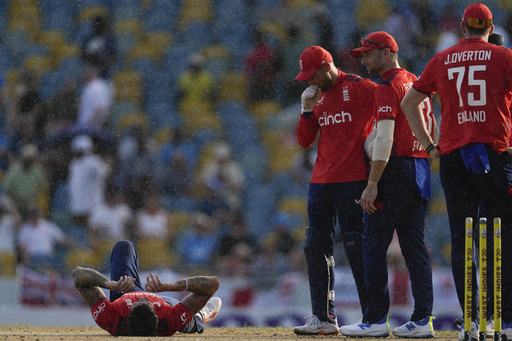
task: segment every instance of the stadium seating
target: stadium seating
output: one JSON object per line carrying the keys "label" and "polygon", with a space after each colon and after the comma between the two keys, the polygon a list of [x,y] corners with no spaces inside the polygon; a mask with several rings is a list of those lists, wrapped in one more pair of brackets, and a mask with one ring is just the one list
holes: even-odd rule
{"label": "stadium seating", "polygon": [[220,101],[239,101],[245,103],[247,99],[247,83],[246,76],[243,72],[239,71],[228,71],[221,80],[219,97]]}
{"label": "stadium seating", "polygon": [[140,74],[132,70],[124,70],[118,72],[114,74],[112,79],[115,90],[115,101],[130,101],[142,106],[142,96],[143,92],[142,87],[142,82]]}
{"label": "stadium seating", "polygon": [[[374,8],[376,2],[364,0],[336,0],[31,0],[0,0],[0,35],[0,70],[4,75],[6,88],[14,96],[14,86],[22,69],[32,70],[40,79],[39,90],[43,99],[49,99],[65,80],[72,77],[79,81],[83,64],[81,57],[81,43],[92,30],[92,18],[98,14],[110,16],[119,54],[112,72],[112,81],[117,91],[111,114],[110,122],[120,135],[128,127],[135,124],[145,124],[153,136],[162,136],[157,145],[162,146],[169,142],[170,128],[181,129],[187,136],[188,142],[194,150],[193,166],[198,169],[203,159],[196,162],[198,150],[205,152],[209,143],[222,138],[230,143],[235,157],[245,172],[247,190],[244,194],[243,209],[252,230],[260,237],[270,230],[273,213],[279,209],[290,215],[294,222],[304,218],[307,186],[295,182],[291,172],[295,156],[302,151],[296,141],[294,127],[286,124],[279,93],[273,101],[263,101],[247,105],[247,80],[244,71],[244,55],[252,48],[251,30],[256,27],[261,29],[272,44],[280,48],[287,42],[288,20],[275,20],[276,13],[287,13],[294,22],[312,21],[317,9],[324,10],[333,28],[334,42],[339,47],[351,44],[350,36],[363,16],[358,17],[358,8]],[[214,76],[218,90],[217,105],[200,103],[181,108],[177,98],[176,81],[187,68],[190,55],[199,52],[205,57],[205,68]],[[62,189],[57,184],[51,203],[51,218],[64,225],[69,218]],[[166,207],[176,212],[178,220],[186,221],[190,211],[196,209],[194,199],[167,198]],[[429,211],[433,216],[430,224],[446,224],[440,217],[446,215],[445,201],[433,200]],[[504,20],[507,11],[497,6],[510,7],[509,1],[497,0],[490,3],[497,22]],[[438,179],[438,164],[433,163],[433,191],[437,197],[442,196],[442,189]],[[307,41],[316,44],[317,33],[314,23],[302,32]],[[91,255],[70,255],[69,264],[82,257],[94,265],[102,260]],[[442,15],[442,0],[432,0],[433,13]],[[377,1],[386,10],[402,2],[398,0],[383,1]],[[464,0],[452,1],[459,11],[467,4]],[[414,73],[420,73],[426,60],[419,60]],[[369,13],[376,16],[384,13]]]}
{"label": "stadium seating", "polygon": [[251,105],[250,112],[254,115],[259,126],[262,127],[268,118],[273,116],[277,116],[282,109],[281,105],[278,101],[274,100],[261,100],[256,102]]}
{"label": "stadium seating", "polygon": [[175,256],[171,254],[170,248],[164,240],[156,238],[148,238],[141,240],[137,243],[137,251],[139,258],[139,265],[141,270],[149,270],[163,268],[168,268],[174,266]]}

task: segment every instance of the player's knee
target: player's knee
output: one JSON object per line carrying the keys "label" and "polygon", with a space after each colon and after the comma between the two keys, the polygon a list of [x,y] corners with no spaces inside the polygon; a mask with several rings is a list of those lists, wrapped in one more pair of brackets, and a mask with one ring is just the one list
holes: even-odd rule
{"label": "player's knee", "polygon": [[119,251],[127,251],[134,250],[135,248],[132,242],[131,242],[127,240],[121,240],[116,243],[114,247],[114,250]]}
{"label": "player's knee", "polygon": [[357,253],[362,252],[362,243],[363,237],[361,233],[359,232],[349,232],[343,234],[343,242],[346,253]]}
{"label": "player's knee", "polygon": [[310,226],[309,225],[306,229],[306,233],[303,248],[306,255],[316,254],[320,252],[321,253],[323,254],[323,243],[326,242],[322,240],[319,233],[318,232],[314,227]]}

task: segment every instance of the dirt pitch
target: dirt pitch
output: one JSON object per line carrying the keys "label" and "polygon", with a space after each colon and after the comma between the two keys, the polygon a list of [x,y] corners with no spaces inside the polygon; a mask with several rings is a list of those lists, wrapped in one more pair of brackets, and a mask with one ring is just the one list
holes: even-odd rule
{"label": "dirt pitch", "polygon": [[[109,334],[98,327],[51,327],[29,326],[13,326],[9,325],[0,327],[0,341],[68,341],[66,340],[77,341],[81,340],[88,341],[105,341],[110,339],[154,341],[162,340],[162,337],[117,337],[113,338]],[[222,328],[207,328],[203,334],[185,334],[177,333],[172,337],[177,340],[198,340],[219,341],[234,340],[238,341],[261,340],[308,340],[327,339],[331,340],[342,339],[349,339],[342,336],[295,336],[290,328],[258,328],[254,327],[238,328]],[[457,341],[457,332],[437,332],[435,339],[446,341]],[[397,338],[391,336],[385,339],[389,340]],[[366,341],[362,339],[351,339],[357,341]],[[401,341],[406,341],[409,339],[399,339]]]}

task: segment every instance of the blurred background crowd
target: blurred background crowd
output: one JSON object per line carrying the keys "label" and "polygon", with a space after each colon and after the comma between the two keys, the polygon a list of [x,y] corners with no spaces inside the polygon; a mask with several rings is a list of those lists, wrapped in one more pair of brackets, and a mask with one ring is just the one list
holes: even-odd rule
{"label": "blurred background crowd", "polygon": [[[292,81],[299,71],[298,58],[305,47],[318,44],[333,53],[335,64],[344,71],[368,77],[365,71],[349,53],[366,33],[382,29],[393,35],[398,43],[401,66],[418,75],[435,52],[458,42],[460,16],[470,1],[416,0],[101,0],[0,0],[0,275],[13,276],[18,265],[65,274],[76,264],[108,271],[109,252],[116,240],[129,239],[137,244],[142,269],[165,267],[188,273],[210,273],[226,277],[251,279],[260,289],[271,288],[281,273],[306,270],[301,247],[307,219],[307,190],[316,148],[302,150],[296,140],[295,131],[300,111],[300,96],[306,84]],[[444,200],[435,161],[433,165],[433,195],[427,219],[426,240],[436,267],[449,266],[449,235]],[[496,33],[504,35],[508,47],[512,33],[512,0],[485,1],[495,16]],[[345,264],[342,242],[338,240],[336,265]],[[390,257],[400,251],[395,247],[390,250]]]}

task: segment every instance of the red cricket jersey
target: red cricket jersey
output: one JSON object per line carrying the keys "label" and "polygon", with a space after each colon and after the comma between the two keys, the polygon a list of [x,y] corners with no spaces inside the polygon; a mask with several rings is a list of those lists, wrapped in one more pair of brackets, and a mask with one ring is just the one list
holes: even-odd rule
{"label": "red cricket jersey", "polygon": [[146,292],[131,292],[125,294],[113,302],[110,302],[106,297],[95,303],[91,310],[92,315],[98,326],[115,336],[122,335],[126,335],[128,329],[127,320],[127,316],[131,309],[132,304],[136,302],[141,297],[145,297],[153,304],[156,313],[159,319],[158,326],[158,336],[171,336],[177,331],[181,330],[191,321],[192,317],[189,311],[184,305],[180,303],[173,307],[166,302],[160,297],[152,293]]}
{"label": "red cricket jersey", "polygon": [[322,94],[314,108],[312,117],[306,119],[301,115],[297,129],[298,143],[305,148],[310,147],[315,141],[319,132],[317,156],[311,178],[311,183],[332,183],[358,181],[367,179],[367,166],[364,156],[363,142],[371,131],[374,123],[373,101],[373,94],[376,84],[371,81],[352,74],[347,74],[339,70],[338,79],[330,89]]}
{"label": "red cricket jersey", "polygon": [[[377,121],[388,119],[395,121],[395,126],[391,153],[390,157],[401,156],[409,156],[414,157],[427,158],[428,155],[413,133],[401,108],[400,104],[407,91],[411,88],[412,84],[417,78],[415,75],[402,68],[396,68],[388,71],[383,75],[383,82],[379,84],[375,91],[375,104],[377,112]],[[428,132],[432,137],[434,129],[434,118],[432,102],[430,96],[422,102],[423,113]]]}
{"label": "red cricket jersey", "polygon": [[488,144],[500,154],[509,144],[512,92],[512,51],[507,48],[488,43],[482,39],[475,39],[461,39],[458,44],[438,53],[432,58],[419,78],[412,86],[418,91],[429,95],[438,91],[442,107],[441,112],[442,117],[440,128],[441,137],[439,143],[440,152],[445,154],[471,143],[483,143]]}

